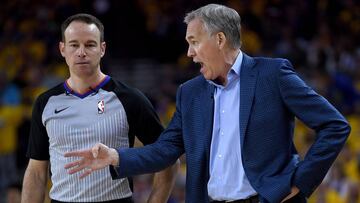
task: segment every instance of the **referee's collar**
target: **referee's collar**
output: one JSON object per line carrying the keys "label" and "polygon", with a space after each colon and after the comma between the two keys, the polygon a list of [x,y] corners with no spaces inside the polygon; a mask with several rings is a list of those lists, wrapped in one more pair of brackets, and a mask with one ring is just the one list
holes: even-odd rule
{"label": "referee's collar", "polygon": [[78,97],[82,99],[94,93],[98,93],[99,89],[106,85],[110,80],[111,78],[110,76],[106,75],[103,80],[99,82],[99,84],[94,87],[92,87],[90,86],[88,91],[82,94],[77,92],[70,87],[67,81],[67,79],[63,84],[64,88],[67,95],[71,95],[70,94]]}

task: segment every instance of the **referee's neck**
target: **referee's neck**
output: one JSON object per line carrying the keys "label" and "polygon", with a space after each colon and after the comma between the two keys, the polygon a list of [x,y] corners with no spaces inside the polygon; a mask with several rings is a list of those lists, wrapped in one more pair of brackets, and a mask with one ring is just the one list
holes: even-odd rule
{"label": "referee's neck", "polygon": [[79,77],[75,75],[71,75],[69,79],[66,80],[68,86],[73,90],[81,94],[88,92],[90,88],[91,89],[95,88],[105,79],[106,75],[104,73],[100,72],[91,76],[85,77]]}

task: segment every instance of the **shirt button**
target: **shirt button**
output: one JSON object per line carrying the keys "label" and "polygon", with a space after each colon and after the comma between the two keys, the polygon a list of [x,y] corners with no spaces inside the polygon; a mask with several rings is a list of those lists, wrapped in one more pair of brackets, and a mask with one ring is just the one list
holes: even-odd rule
{"label": "shirt button", "polygon": [[221,135],[224,135],[224,133],[225,132],[221,131]]}
{"label": "shirt button", "polygon": [[222,158],[222,155],[220,154],[217,156],[220,158]]}
{"label": "shirt button", "polygon": [[222,113],[225,113],[225,110],[222,110]]}

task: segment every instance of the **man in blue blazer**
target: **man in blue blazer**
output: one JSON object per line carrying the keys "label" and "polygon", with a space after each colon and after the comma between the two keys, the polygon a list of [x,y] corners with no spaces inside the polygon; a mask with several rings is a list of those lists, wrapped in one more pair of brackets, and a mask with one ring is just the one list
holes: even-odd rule
{"label": "man in blue blazer", "polygon": [[[350,132],[350,127],[342,115],[325,99],[314,91],[301,80],[295,72],[290,62],[285,59],[255,58],[248,56],[240,50],[240,17],[235,10],[221,5],[210,4],[186,14],[185,21],[187,28],[186,39],[189,44],[188,56],[201,65],[201,75],[184,83],[178,88],[176,106],[176,110],[170,123],[156,143],[141,148],[129,149],[112,149],[100,143],[89,149],[65,154],[65,156],[81,156],[80,160],[65,165],[70,174],[81,171],[81,177],[87,176],[95,170],[111,165],[110,170],[114,178],[122,178],[139,174],[156,172],[171,165],[185,152],[187,172],[186,185],[186,203],[228,202],[305,202],[322,180],[344,144]],[[316,138],[303,160],[299,158],[293,142],[294,122],[295,116],[316,132]]]}

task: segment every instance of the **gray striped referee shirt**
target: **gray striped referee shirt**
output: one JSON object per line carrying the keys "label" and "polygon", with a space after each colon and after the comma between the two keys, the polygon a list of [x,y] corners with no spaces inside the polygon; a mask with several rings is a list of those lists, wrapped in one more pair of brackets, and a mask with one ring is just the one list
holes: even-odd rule
{"label": "gray striped referee shirt", "polygon": [[99,85],[93,88],[89,88],[89,92],[82,94],[75,93],[65,82],[47,91],[37,98],[33,110],[31,129],[28,151],[28,158],[39,160],[49,160],[52,185],[50,192],[51,199],[63,202],[99,202],[108,201],[130,197],[132,193],[131,180],[127,179],[113,180],[108,168],[96,171],[84,179],[79,179],[78,175],[69,175],[64,168],[65,164],[77,159],[63,157],[65,152],[90,148],[96,143],[100,142],[110,147],[117,148],[123,148],[133,147],[135,134],[144,145],[155,142],[163,129],[152,106],[145,96],[137,90],[129,87],[107,76]]}

